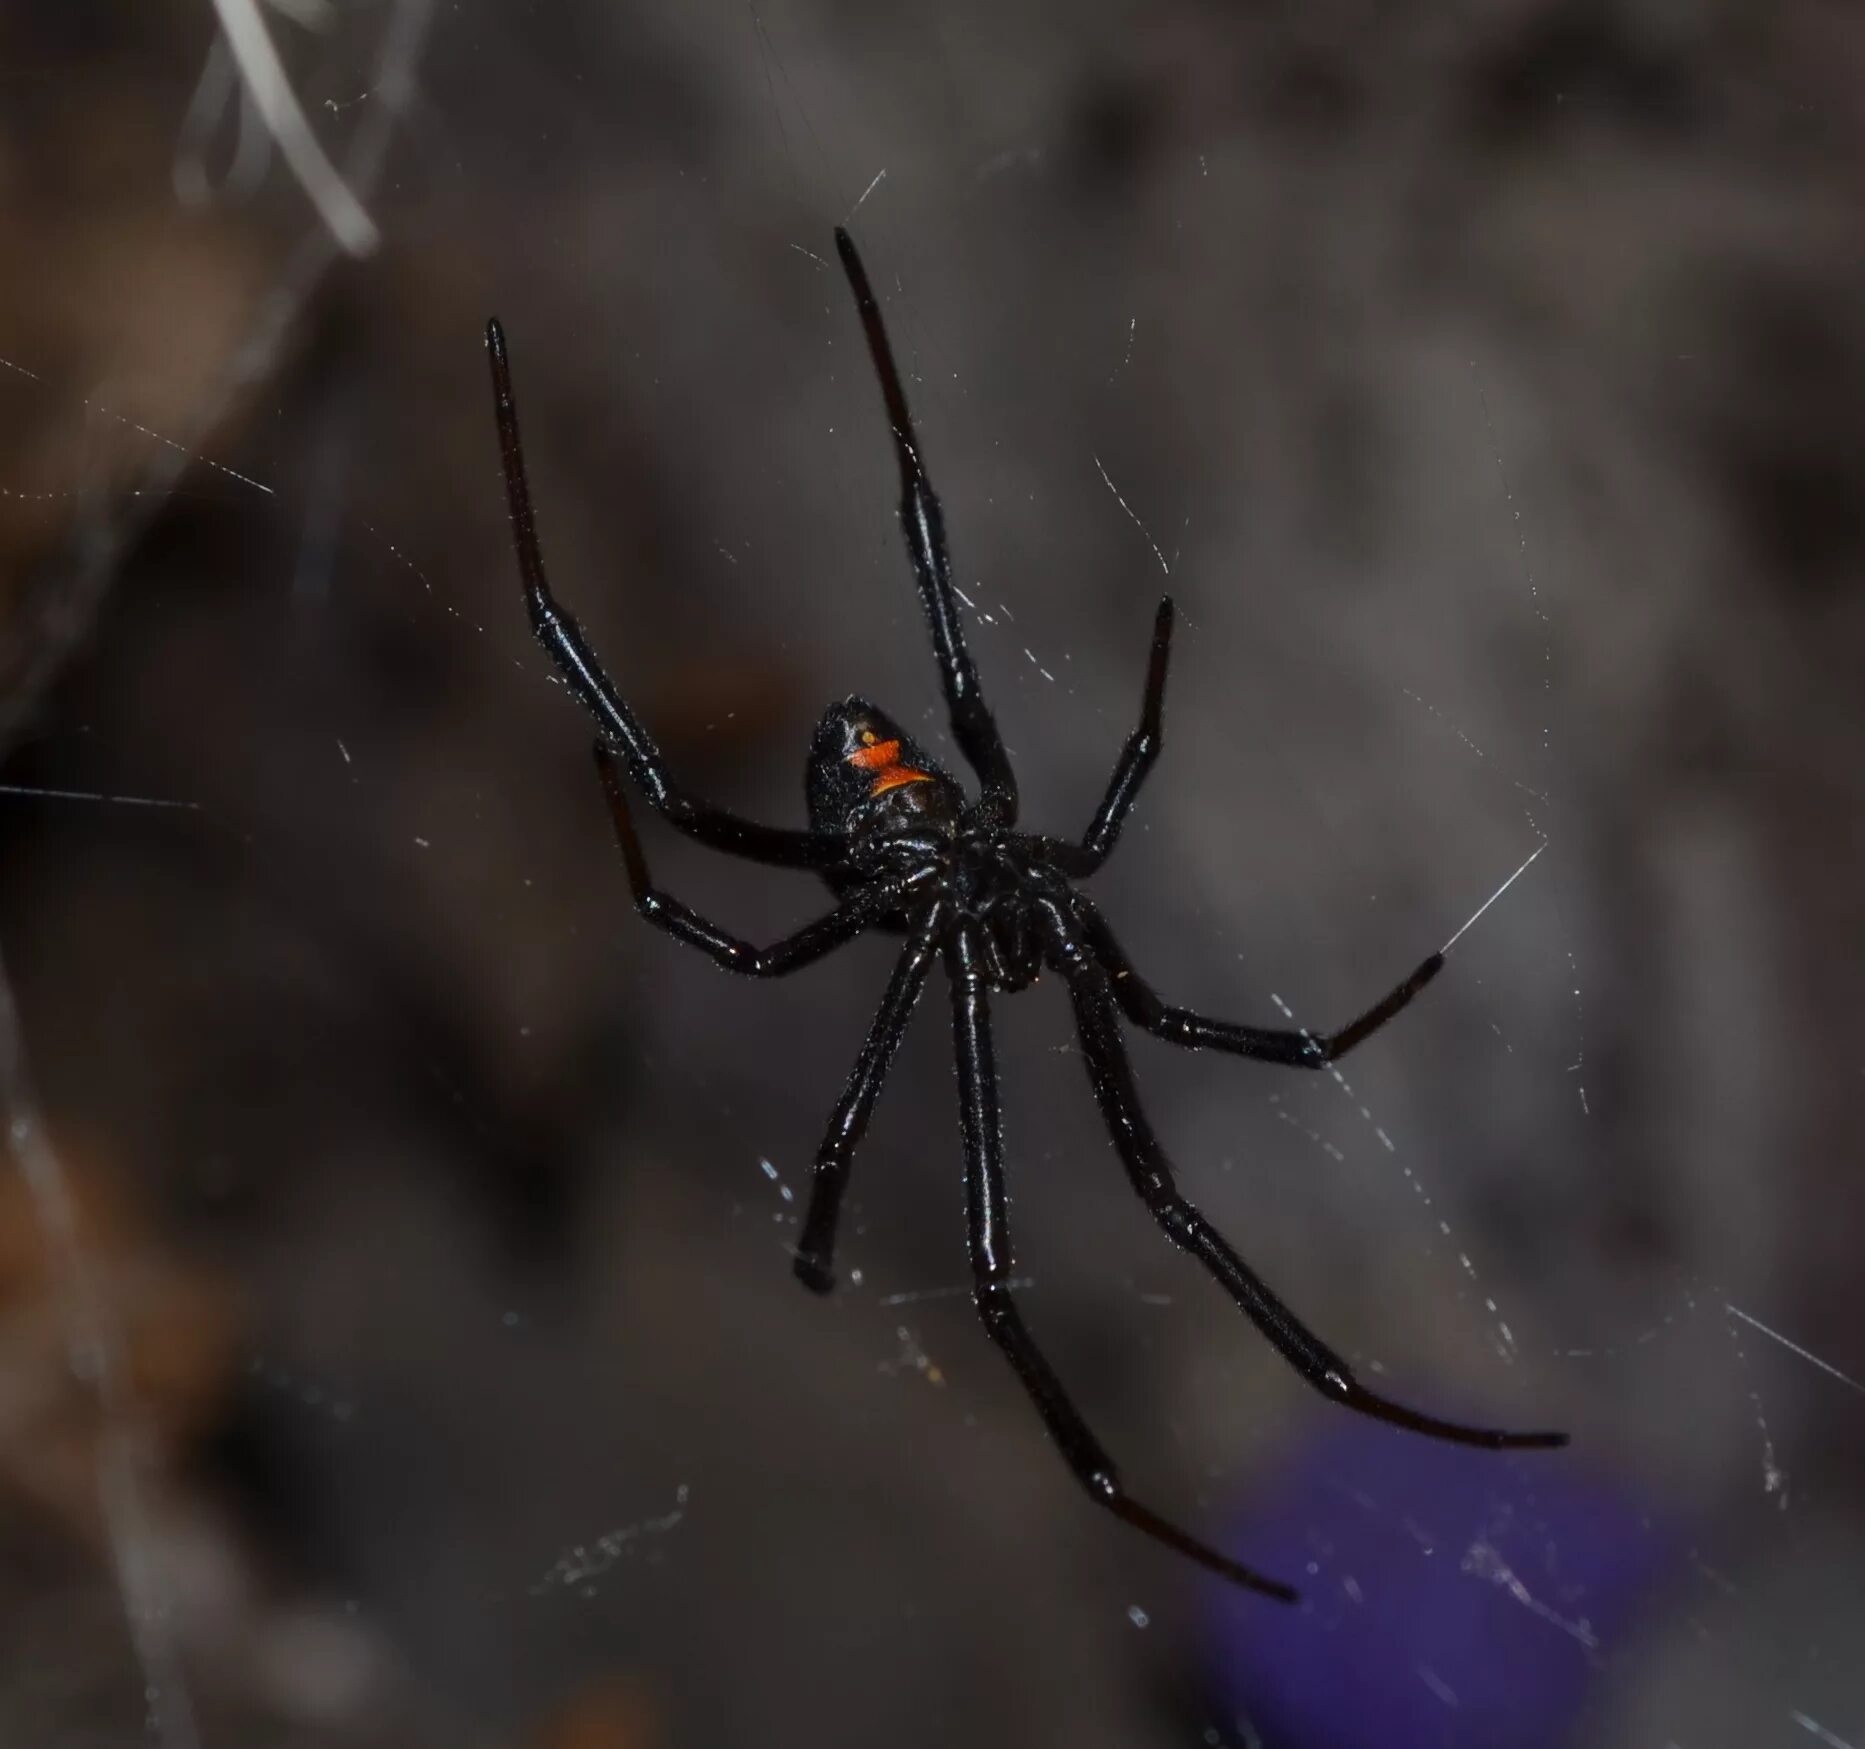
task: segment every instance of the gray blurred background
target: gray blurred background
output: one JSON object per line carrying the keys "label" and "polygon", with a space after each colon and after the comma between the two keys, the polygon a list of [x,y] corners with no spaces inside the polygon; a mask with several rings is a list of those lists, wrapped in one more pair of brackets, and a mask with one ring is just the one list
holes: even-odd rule
{"label": "gray blurred background", "polygon": [[[263,14],[306,115],[381,236],[370,257],[345,256],[241,100],[209,4],[17,0],[0,17],[0,924],[16,1135],[0,1254],[0,1743],[28,1745],[945,1745],[1865,1742],[1865,1391],[1861,1287],[1865,415],[1865,21],[1850,7],[1522,1],[1488,7],[575,4],[348,0]],[[529,639],[510,553],[479,334],[506,321],[552,576],[683,777],[733,807],[796,823],[806,736],[825,700],[859,689],[946,744],[898,531],[886,430],[830,238],[850,222],[881,291],[949,522],[974,645],[1039,829],[1079,831],[1136,709],[1154,598],[1168,582],[1181,607],[1165,756],[1097,896],[1166,994],[1236,1018],[1336,1025],[1449,936],[1546,840],[1421,1001],[1330,1080],[1135,1044],[1145,1095],[1191,1191],[1322,1334],[1401,1397],[1467,1418],[1573,1430],[1568,1454],[1496,1459],[1424,1526],[1371,1491],[1368,1523],[1410,1537],[1495,1619],[1545,1636],[1516,1726],[1475,1725],[1447,1673],[1483,1631],[1445,1625],[1435,1724],[1360,1735],[1316,1706],[1256,1710],[1258,1633],[1304,1633],[1341,1690],[1362,1680],[1364,1574],[1292,1500],[1340,1429],[1130,1199],[1049,986],[998,1007],[1026,1313],[1142,1497],[1264,1566],[1281,1531],[1306,1549],[1301,1621],[1231,1600],[1085,1504],[968,1307],[950,1046],[940,993],[926,1001],[858,1164],[839,1296],[802,1293],[786,1257],[813,1147],[887,975],[874,939],[784,984],[733,981],[633,918],[575,711]],[[732,928],[773,938],[827,903],[807,878],[723,862],[649,825],[657,875]],[[1590,1578],[1562,1527],[1610,1524],[1638,1579]],[[1533,1563],[1486,1556],[1501,1520],[1537,1525]]]}

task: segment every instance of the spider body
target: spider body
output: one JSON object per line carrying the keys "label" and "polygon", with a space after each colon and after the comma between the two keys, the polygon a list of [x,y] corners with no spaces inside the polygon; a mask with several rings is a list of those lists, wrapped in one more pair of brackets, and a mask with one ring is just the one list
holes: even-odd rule
{"label": "spider body", "polygon": [[[1068,887],[1050,865],[1054,847],[1039,837],[1005,829],[985,802],[968,800],[961,784],[926,755],[892,719],[862,698],[852,697],[826,711],[812,744],[808,781],[809,813],[815,830],[847,841],[848,861],[822,871],[833,892],[843,899],[876,882],[903,876],[920,904],[936,893],[949,928],[973,935],[986,988],[1013,994],[1035,982],[1043,963],[1039,906],[1068,900]],[[878,926],[897,933],[911,926],[911,912],[905,908],[886,913]]]}
{"label": "spider body", "polygon": [[[1017,783],[967,650],[942,525],[877,302],[851,239],[835,233],[888,415],[901,479],[901,523],[939,669],[953,737],[980,780],[975,798],[881,709],[855,695],[828,707],[812,736],[806,776],[807,830],[767,826],[712,807],[676,786],[658,748],[606,674],[575,620],[554,599],[546,579],[524,467],[503,330],[487,325],[496,413],[516,549],[534,630],[600,731],[594,752],[638,914],[738,974],[774,978],[802,968],[870,929],[905,936],[884,996],[815,1155],[811,1195],[794,1254],[797,1276],[816,1293],[832,1291],[837,1223],[852,1163],[899,1042],[936,962],[946,970],[959,1089],[968,1240],[976,1308],[1088,1497],[1145,1534],[1237,1584],[1288,1601],[1293,1590],[1215,1550],[1135,1500],[1028,1331],[1015,1300],[990,997],[1023,990],[1049,969],[1066,985],[1092,1092],[1131,1187],[1170,1240],[1193,1256],[1287,1363],[1315,1390],[1344,1407],[1429,1437],[1501,1450],[1561,1446],[1562,1433],[1515,1433],[1442,1421],[1373,1392],[1294,1315],[1184,1195],[1139,1101],[1121,1029],[1130,1024],[1187,1048],[1206,1048],[1285,1067],[1319,1069],[1333,1062],[1406,1006],[1443,966],[1435,953],[1361,1017],[1328,1035],[1219,1020],[1165,1002],[1135,969],[1107,922],[1075,885],[1105,863],[1159,751],[1174,614],[1169,598],[1157,610],[1139,721],[1121,751],[1100,806],[1079,841],[1019,831]],[[838,901],[828,913],[767,948],[741,940],[654,886],[627,799],[631,784],[674,829],[745,860],[819,873]]]}

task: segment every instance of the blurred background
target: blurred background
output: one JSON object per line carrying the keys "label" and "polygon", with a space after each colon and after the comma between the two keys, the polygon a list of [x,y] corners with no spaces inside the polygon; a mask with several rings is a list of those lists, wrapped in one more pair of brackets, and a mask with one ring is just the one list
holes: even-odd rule
{"label": "blurred background", "polygon": [[[1484,7],[687,4],[14,0],[0,16],[0,1086],[14,1151],[0,1187],[0,1743],[616,1749],[682,1745],[1856,1745],[1865,1742],[1865,1319],[1861,1317],[1865,735],[1865,21],[1848,6],[1525,0]],[[1165,757],[1096,896],[1169,997],[1257,1023],[1344,1021],[1467,921],[1539,847],[1419,1003],[1328,1078],[1134,1044],[1141,1085],[1190,1191],[1319,1332],[1390,1392],[1448,1415],[1574,1433],[1562,1454],[1467,1454],[1354,1423],[1301,1387],[1127,1193],[1050,984],[997,1008],[1025,1313],[1140,1496],[1304,1592],[1298,1609],[1226,1592],[1086,1504],[969,1308],[948,1024],[930,992],[858,1161],[837,1296],[804,1294],[788,1261],[812,1151],[885,981],[892,948],[872,938],[790,982],[734,981],[634,919],[588,760],[589,730],[529,638],[508,541],[480,332],[506,322],[552,577],[685,781],[761,818],[800,823],[802,752],[824,702],[859,689],[948,747],[898,531],[886,430],[830,235],[853,227],[887,309],[1031,826],[1078,832],[1136,711],[1154,599],[1181,605]],[[827,904],[810,879],[716,859],[650,822],[655,872],[692,905],[766,940]]]}

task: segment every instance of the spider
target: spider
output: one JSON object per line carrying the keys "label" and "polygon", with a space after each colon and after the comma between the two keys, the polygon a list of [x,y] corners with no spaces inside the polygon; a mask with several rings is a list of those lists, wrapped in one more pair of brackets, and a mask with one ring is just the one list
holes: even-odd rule
{"label": "spider", "polygon": [[[605,673],[577,621],[555,600],[546,578],[523,459],[505,336],[496,318],[486,327],[497,425],[517,557],[534,631],[601,731],[593,750],[636,909],[643,919],[736,973],[770,979],[803,969],[871,928],[905,936],[905,944],[814,1159],[811,1196],[795,1253],[795,1274],[818,1295],[831,1292],[837,1224],[853,1161],[902,1035],[938,959],[950,984],[974,1304],[988,1335],[1006,1357],[1076,1479],[1093,1501],[1147,1536],[1238,1585],[1292,1603],[1296,1591],[1213,1548],[1135,1499],[1029,1332],[1015,1300],[990,997],[1025,989],[1047,968],[1065,983],[1094,1098],[1134,1190],[1169,1238],[1206,1268],[1287,1364],[1328,1400],[1427,1437],[1498,1450],[1561,1447],[1564,1433],[1495,1431],[1437,1419],[1374,1393],[1296,1317],[1176,1186],[1173,1170],[1143,1110],[1122,1038],[1121,1019],[1187,1049],[1209,1048],[1288,1068],[1319,1069],[1336,1061],[1406,1007],[1443,967],[1436,952],[1365,1013],[1334,1033],[1257,1027],[1213,1018],[1167,1003],[1136,970],[1099,910],[1072,887],[1107,861],[1158,754],[1175,609],[1169,596],[1157,608],[1138,725],[1124,743],[1100,806],[1078,842],[1018,830],[1018,784],[966,644],[951,576],[940,503],[931,486],[879,306],[851,236],[838,227],[835,238],[885,405],[901,482],[900,517],[940,676],[953,737],[980,781],[975,799],[891,716],[860,695],[829,705],[813,733],[806,771],[808,829],[768,826],[710,806],[676,784],[657,745]],[[623,773],[663,820],[704,845],[756,863],[819,872],[838,900],[828,913],[766,948],[736,937],[655,885],[630,812]]]}

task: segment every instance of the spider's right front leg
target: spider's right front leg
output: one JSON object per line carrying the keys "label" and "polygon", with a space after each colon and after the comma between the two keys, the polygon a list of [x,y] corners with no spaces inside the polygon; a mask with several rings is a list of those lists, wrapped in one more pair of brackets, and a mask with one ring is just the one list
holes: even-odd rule
{"label": "spider's right front leg", "polygon": [[1237,1585],[1286,1602],[1297,1601],[1294,1590],[1209,1546],[1131,1497],[1108,1456],[1023,1323],[1010,1283],[1014,1270],[1002,1160],[1001,1128],[986,984],[978,945],[967,927],[961,924],[946,958],[952,991],[954,1043],[959,1075],[969,1243],[976,1306],[988,1335],[1009,1361],[1071,1471],[1091,1500],[1145,1535]]}
{"label": "spider's right front leg", "polygon": [[556,601],[546,577],[526,475],[504,333],[496,318],[487,324],[487,341],[495,399],[495,409],[513,536],[533,628],[574,694],[601,725],[606,739],[625,759],[631,776],[651,805],[677,829],[721,851],[765,864],[818,869],[837,857],[836,842],[811,832],[763,825],[702,802],[673,784],[660,750],[607,677],[575,618]]}

